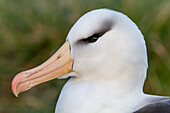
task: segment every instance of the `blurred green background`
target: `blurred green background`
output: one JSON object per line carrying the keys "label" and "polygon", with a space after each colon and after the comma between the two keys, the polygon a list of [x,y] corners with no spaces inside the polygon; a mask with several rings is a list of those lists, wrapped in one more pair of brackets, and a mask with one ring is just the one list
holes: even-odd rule
{"label": "blurred green background", "polygon": [[149,67],[148,72],[148,76],[145,84],[144,91],[149,94],[170,95],[170,22],[169,18],[170,16],[170,0],[83,0],[19,0],[0,0],[0,113],[50,113],[54,112],[55,105],[61,89],[66,81],[67,80],[58,80],[56,79],[38,86],[28,91],[23,93],[17,98],[12,94],[10,84],[11,86],[11,81],[15,74],[19,72],[36,66],[42,63],[56,51],[64,42],[69,30],[79,17],[91,10],[98,8],[108,8],[123,12],[131,18],[139,27],[144,34],[148,50]]}

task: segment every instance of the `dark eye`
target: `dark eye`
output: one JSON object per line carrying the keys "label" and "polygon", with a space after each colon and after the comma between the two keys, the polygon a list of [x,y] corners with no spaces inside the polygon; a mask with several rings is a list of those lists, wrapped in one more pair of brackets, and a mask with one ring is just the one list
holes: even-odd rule
{"label": "dark eye", "polygon": [[99,35],[97,34],[95,34],[85,39],[82,39],[82,41],[90,43],[93,43],[97,41],[99,37]]}

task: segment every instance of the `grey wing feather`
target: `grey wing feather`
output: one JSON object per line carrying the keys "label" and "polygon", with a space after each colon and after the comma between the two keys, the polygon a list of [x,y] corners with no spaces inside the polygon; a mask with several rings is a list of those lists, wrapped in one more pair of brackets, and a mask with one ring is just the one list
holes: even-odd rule
{"label": "grey wing feather", "polygon": [[140,109],[134,112],[135,113],[170,113],[170,99],[166,99],[168,100],[162,100],[151,104],[147,105]]}

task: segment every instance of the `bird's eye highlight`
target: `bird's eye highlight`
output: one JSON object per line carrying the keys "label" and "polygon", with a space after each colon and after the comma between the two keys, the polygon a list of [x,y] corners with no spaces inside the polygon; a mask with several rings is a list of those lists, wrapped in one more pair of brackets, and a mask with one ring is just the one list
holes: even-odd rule
{"label": "bird's eye highlight", "polygon": [[99,39],[99,35],[97,34],[95,34],[87,38],[83,39],[82,40],[82,41],[90,43],[94,43],[95,42]]}

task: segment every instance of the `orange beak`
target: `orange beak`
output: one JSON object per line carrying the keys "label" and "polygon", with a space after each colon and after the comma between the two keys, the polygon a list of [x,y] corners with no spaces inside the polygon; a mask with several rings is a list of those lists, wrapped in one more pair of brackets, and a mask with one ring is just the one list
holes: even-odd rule
{"label": "orange beak", "polygon": [[22,72],[16,75],[12,81],[12,86],[11,84],[12,90],[15,96],[18,96],[18,94],[27,90],[28,90],[37,85],[56,78],[61,77],[61,76],[66,74],[72,72],[72,67],[73,61],[70,56],[70,52],[69,43],[67,40],[60,49],[50,58],[45,62],[39,66],[29,70],[25,71]]}

